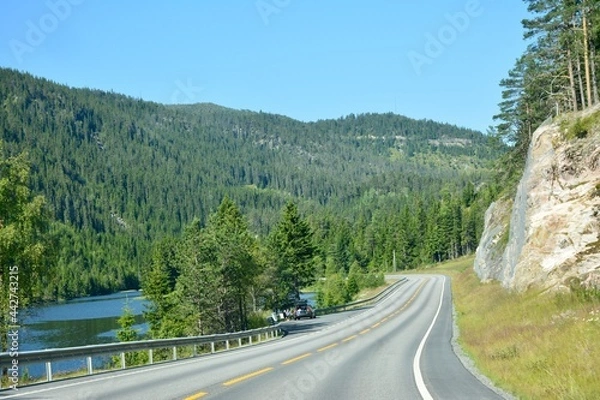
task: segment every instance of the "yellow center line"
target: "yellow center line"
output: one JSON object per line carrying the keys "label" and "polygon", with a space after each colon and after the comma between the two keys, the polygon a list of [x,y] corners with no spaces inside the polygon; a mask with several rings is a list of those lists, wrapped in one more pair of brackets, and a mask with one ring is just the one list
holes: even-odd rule
{"label": "yellow center line", "polygon": [[204,392],[200,392],[190,396],[189,396],[183,399],[186,400],[196,400],[201,398],[207,395],[209,393]]}
{"label": "yellow center line", "polygon": [[358,336],[357,335],[353,335],[351,336],[346,338],[342,340],[342,342],[346,342],[354,339]]}
{"label": "yellow center line", "polygon": [[332,348],[337,346],[338,344],[339,343],[334,343],[329,345],[318,349],[317,352],[320,352],[325,351]]}
{"label": "yellow center line", "polygon": [[361,335],[364,334],[368,333],[371,329],[369,328],[366,329],[360,332]]}
{"label": "yellow center line", "polygon": [[376,328],[382,323],[378,322],[373,325],[372,324],[372,328]]}
{"label": "yellow center line", "polygon": [[418,288],[417,290],[409,300],[402,306],[398,312],[403,311],[408,307],[417,296],[420,292],[422,288],[429,279],[428,277]]}
{"label": "yellow center line", "polygon": [[280,364],[283,365],[287,365],[305,358],[310,356],[313,354],[311,353],[307,353],[302,355],[285,361]]}
{"label": "yellow center line", "polygon": [[236,378],[232,379],[223,383],[224,386],[230,386],[248,379],[252,378],[270,371],[274,369],[275,368],[269,367],[238,377],[239,378]]}

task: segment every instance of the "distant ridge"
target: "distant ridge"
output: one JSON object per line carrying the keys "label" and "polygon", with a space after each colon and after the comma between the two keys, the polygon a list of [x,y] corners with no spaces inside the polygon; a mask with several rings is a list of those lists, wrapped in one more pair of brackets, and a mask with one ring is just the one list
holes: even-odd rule
{"label": "distant ridge", "polygon": [[153,242],[167,236],[179,234],[195,217],[203,224],[226,194],[238,204],[256,235],[266,236],[279,217],[279,211],[287,201],[294,200],[314,218],[342,218],[352,223],[360,218],[370,218],[389,203],[404,204],[416,193],[426,199],[439,198],[443,187],[459,192],[468,183],[478,185],[488,177],[490,163],[505,149],[490,145],[490,138],[476,131],[427,120],[419,121],[395,114],[362,114],[306,123],[281,115],[228,108],[211,103],[184,105],[163,105],[101,90],[72,88],[10,69],[0,69],[0,128],[7,155],[27,151],[32,165],[31,188],[46,197],[56,220],[60,222],[62,272],[56,295],[67,297],[84,293],[103,293],[137,286]]}

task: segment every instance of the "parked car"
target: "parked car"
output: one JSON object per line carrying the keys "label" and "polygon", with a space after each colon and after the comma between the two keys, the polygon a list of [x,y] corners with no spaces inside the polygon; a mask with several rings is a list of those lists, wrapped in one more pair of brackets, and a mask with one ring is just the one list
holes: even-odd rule
{"label": "parked car", "polygon": [[294,319],[297,320],[303,318],[311,318],[311,319],[316,317],[316,314],[314,310],[309,304],[305,303],[301,303],[296,305],[294,313]]}

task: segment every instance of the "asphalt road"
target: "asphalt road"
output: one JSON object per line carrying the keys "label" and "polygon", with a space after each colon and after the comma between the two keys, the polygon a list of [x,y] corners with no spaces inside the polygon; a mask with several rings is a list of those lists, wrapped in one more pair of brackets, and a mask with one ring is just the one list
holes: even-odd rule
{"label": "asphalt road", "polygon": [[187,399],[288,399],[292,400],[311,399],[461,399],[498,399],[503,398],[475,378],[462,364],[451,348],[452,310],[449,280],[441,276],[423,276],[411,275],[406,282],[376,306],[355,311],[323,316],[310,320],[291,321],[283,324],[288,333],[284,338],[259,345],[213,355],[129,370],[39,385],[12,391],[0,391],[0,399]]}

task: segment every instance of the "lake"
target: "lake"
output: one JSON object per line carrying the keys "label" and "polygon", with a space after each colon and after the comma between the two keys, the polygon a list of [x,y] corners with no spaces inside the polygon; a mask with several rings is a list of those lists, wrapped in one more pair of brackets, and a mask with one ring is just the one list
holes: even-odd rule
{"label": "lake", "polygon": [[[142,292],[136,291],[126,291],[108,295],[74,299],[61,303],[35,307],[24,311],[21,315],[19,334],[19,350],[23,351],[53,348],[61,348],[113,342],[117,342],[116,334],[119,328],[118,320],[127,305],[135,315],[136,323],[134,327],[140,335],[146,333],[148,328],[142,314],[149,302],[143,298]],[[84,360],[58,362],[53,368],[56,372],[73,370],[85,367]],[[36,377],[44,374],[43,365],[31,365],[27,368],[29,375]],[[105,360],[97,359],[94,366],[101,367]]]}
{"label": "lake", "polygon": [[141,335],[148,330],[142,314],[149,302],[144,299],[140,291],[127,291],[103,296],[96,296],[71,300],[63,303],[54,304],[32,308],[26,311],[26,316],[20,321],[21,325],[20,333],[21,341],[20,346],[22,351],[52,348],[61,348],[118,341],[116,337],[116,332],[120,327],[117,321],[124,311],[125,306],[129,306],[136,317],[136,328]]}

